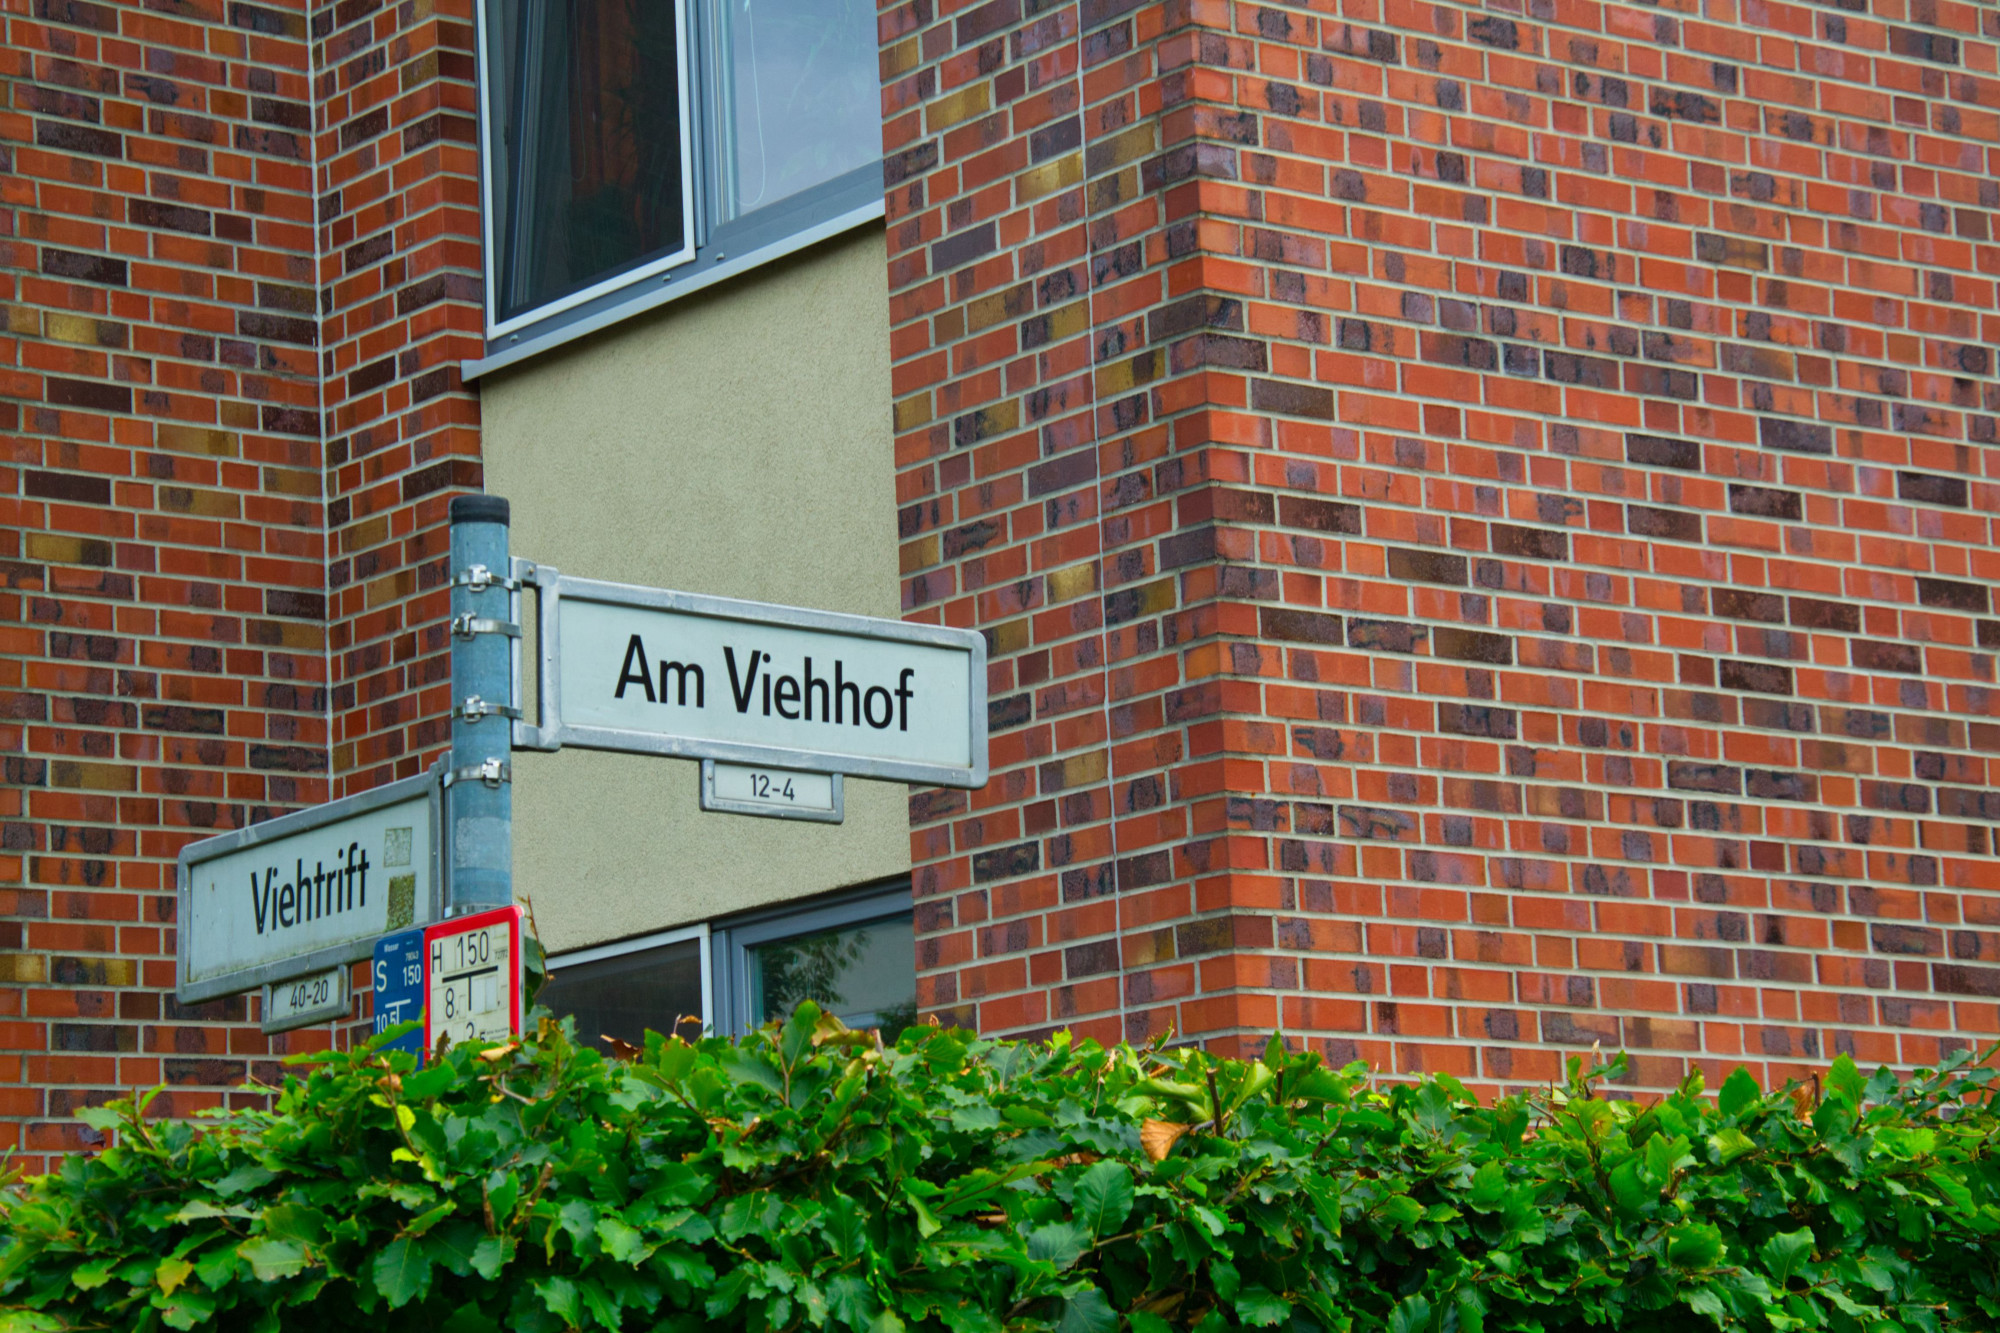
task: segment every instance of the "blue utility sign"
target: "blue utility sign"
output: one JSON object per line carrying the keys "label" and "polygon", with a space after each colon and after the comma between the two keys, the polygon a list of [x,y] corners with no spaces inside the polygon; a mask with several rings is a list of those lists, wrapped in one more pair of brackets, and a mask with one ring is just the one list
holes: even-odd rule
{"label": "blue utility sign", "polygon": [[[378,1035],[389,1027],[422,1017],[425,1000],[425,976],[424,929],[418,928],[382,936],[374,947],[374,1032]],[[408,1051],[421,1057],[424,1053],[424,1029],[420,1027],[388,1043],[384,1048]]]}

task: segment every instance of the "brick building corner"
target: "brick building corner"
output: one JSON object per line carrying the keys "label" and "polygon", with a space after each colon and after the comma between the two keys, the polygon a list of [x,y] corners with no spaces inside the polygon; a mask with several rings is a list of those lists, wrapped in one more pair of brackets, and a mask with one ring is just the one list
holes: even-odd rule
{"label": "brick building corner", "polygon": [[1997,480],[1995,12],[1927,0],[1866,13],[1794,5],[1066,3],[906,3],[883,7],[898,459],[907,614],[983,628],[994,650],[994,782],[983,792],[912,797],[923,1001],[929,1013],[1001,1033],[1181,1034],[1229,1050],[1277,1028],[1338,1058],[1497,1083],[1541,1082],[1576,1048],[1629,1048],[1641,1087],[1742,1063],[1778,1079],[1833,1056],[1914,1064],[2000,1031],[2000,865],[1995,862]]}

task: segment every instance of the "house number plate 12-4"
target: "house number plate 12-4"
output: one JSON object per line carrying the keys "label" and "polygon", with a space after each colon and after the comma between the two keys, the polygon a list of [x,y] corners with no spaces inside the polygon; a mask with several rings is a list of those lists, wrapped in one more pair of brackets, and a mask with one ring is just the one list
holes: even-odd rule
{"label": "house number plate 12-4", "polygon": [[844,817],[843,775],[705,760],[702,765],[700,803],[702,810],[822,822],[841,823]]}

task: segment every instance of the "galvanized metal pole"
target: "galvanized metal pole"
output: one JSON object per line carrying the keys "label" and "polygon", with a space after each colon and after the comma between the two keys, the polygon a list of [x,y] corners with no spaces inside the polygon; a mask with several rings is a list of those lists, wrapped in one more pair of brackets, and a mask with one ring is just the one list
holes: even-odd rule
{"label": "galvanized metal pole", "polygon": [[447,916],[507,905],[513,901],[511,869],[511,722],[521,714],[513,695],[512,644],[520,629],[510,618],[511,595],[508,500],[492,495],[461,495],[450,503],[451,611],[452,747],[446,796]]}

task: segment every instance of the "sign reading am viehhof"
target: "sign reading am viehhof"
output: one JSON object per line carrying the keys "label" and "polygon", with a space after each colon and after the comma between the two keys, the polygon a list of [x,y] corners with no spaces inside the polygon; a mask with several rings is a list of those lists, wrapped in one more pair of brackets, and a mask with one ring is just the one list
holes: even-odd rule
{"label": "sign reading am viehhof", "polygon": [[981,787],[987,778],[986,643],[976,632],[565,577],[544,566],[532,576],[540,591],[540,725],[523,725],[526,744],[617,750],[960,787]]}
{"label": "sign reading am viehhof", "polygon": [[377,936],[433,921],[438,917],[439,778],[433,772],[188,845],[178,858],[178,999],[184,1004],[231,994],[371,956]]}

